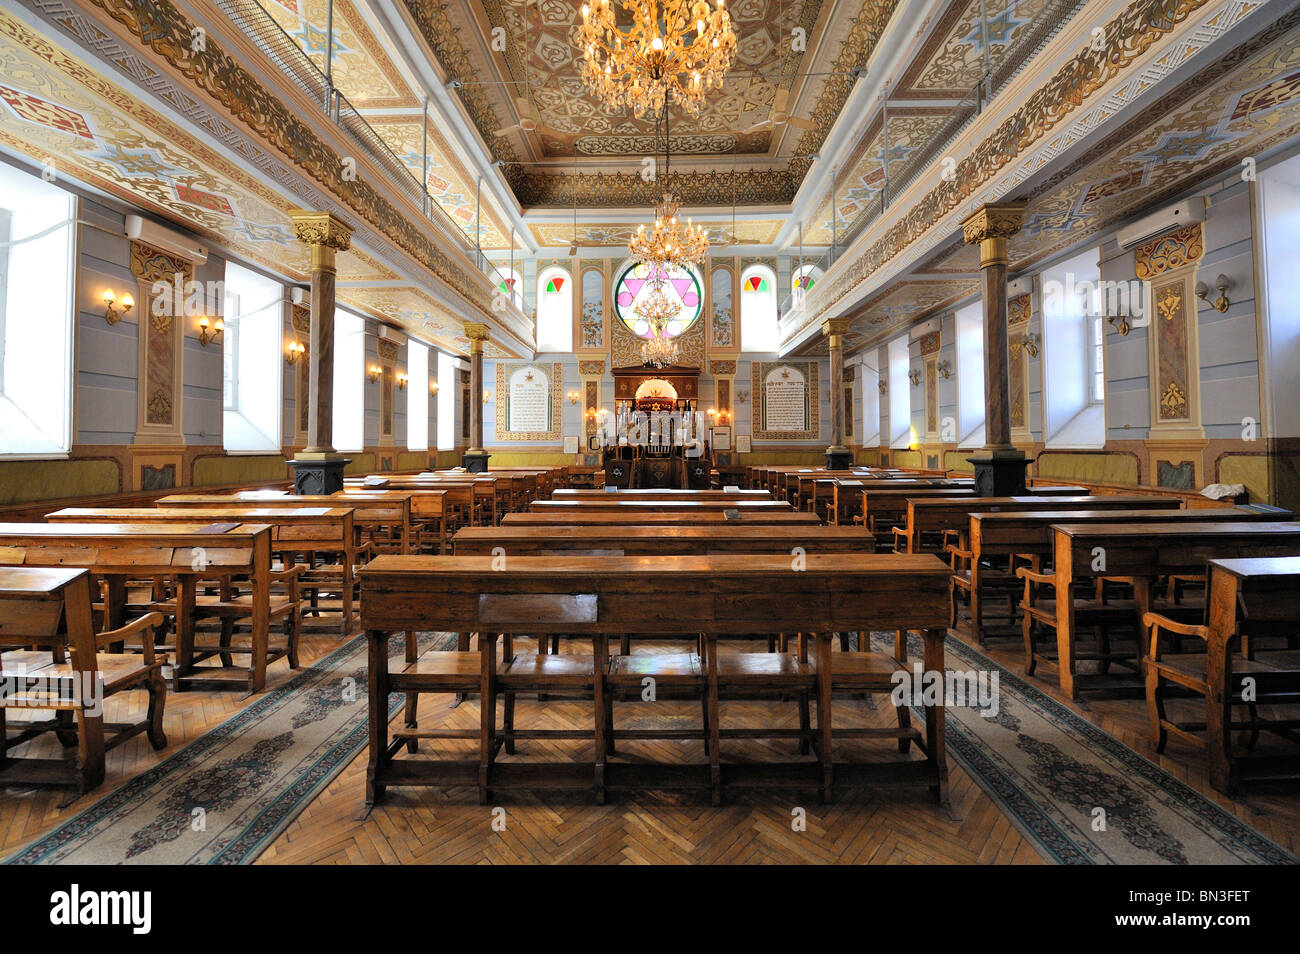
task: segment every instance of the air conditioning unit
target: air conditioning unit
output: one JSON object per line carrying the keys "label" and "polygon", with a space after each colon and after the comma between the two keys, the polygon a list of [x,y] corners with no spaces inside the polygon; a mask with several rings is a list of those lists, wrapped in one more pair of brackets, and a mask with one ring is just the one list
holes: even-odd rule
{"label": "air conditioning unit", "polygon": [[407,341],[407,336],[403,333],[389,326],[381,324],[378,328],[377,337],[394,343],[400,345]]}
{"label": "air conditioning unit", "polygon": [[909,341],[914,342],[919,340],[928,334],[940,331],[941,323],[939,318],[935,317],[912,327],[909,332]]}
{"label": "air conditioning unit", "polygon": [[128,238],[142,242],[161,251],[182,257],[197,265],[203,264],[208,259],[208,249],[204,244],[178,231],[145,219],[138,215],[128,215],[125,219],[124,233]]}
{"label": "air conditioning unit", "polygon": [[1116,236],[1120,248],[1126,248],[1174,228],[1204,221],[1205,215],[1205,197],[1196,197],[1176,204],[1139,220],[1120,230]]}
{"label": "air conditioning unit", "polygon": [[309,306],[310,290],[299,286],[295,286],[291,288],[290,297],[293,305],[305,307]]}
{"label": "air conditioning unit", "polygon": [[1032,283],[1030,277],[1021,277],[1007,283],[1007,294],[1008,298],[1013,298],[1022,296],[1031,293],[1032,287]]}

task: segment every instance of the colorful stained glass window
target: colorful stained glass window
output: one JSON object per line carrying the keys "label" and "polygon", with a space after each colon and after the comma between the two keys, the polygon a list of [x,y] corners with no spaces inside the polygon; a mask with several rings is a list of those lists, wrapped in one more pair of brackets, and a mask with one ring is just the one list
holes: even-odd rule
{"label": "colorful stained glass window", "polygon": [[556,293],[560,292],[564,283],[565,279],[560,277],[553,277],[547,281],[544,291],[548,293]]}
{"label": "colorful stained glass window", "polygon": [[765,292],[769,290],[769,286],[766,278],[756,275],[751,275],[746,280],[744,286],[744,291]]}
{"label": "colorful stained glass window", "polygon": [[703,306],[702,286],[699,277],[692,268],[671,266],[652,276],[650,267],[642,263],[632,263],[620,275],[614,286],[614,309],[620,320],[639,337],[649,337],[650,331],[648,323],[637,316],[635,311],[637,303],[650,292],[653,277],[663,278],[666,293],[681,303],[676,317],[668,322],[666,330],[669,337],[676,337],[692,326],[701,314]]}

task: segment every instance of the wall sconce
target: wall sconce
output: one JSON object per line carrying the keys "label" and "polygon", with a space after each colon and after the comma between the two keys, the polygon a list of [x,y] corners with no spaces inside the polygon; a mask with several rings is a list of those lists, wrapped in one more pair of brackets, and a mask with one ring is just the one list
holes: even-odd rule
{"label": "wall sconce", "polygon": [[399,390],[405,390],[408,382],[408,375],[401,373],[399,373],[396,378],[396,382]]}
{"label": "wall sconce", "polygon": [[742,404],[746,403],[749,397],[749,390],[736,390],[735,397],[737,403]]}
{"label": "wall sconce", "polygon": [[305,346],[300,342],[291,342],[286,349],[285,359],[287,364],[291,365],[295,365],[299,359],[305,352]]}
{"label": "wall sconce", "polygon": [[[1039,339],[1036,333],[1026,333],[1021,340],[1021,345],[1031,357],[1038,357],[1039,353]],[[1121,333],[1127,334],[1127,331]]]}
{"label": "wall sconce", "polygon": [[917,369],[911,369],[908,373],[908,377],[913,387],[919,386],[921,381],[921,372]]}
{"label": "wall sconce", "polygon": [[492,391],[488,389],[484,389],[482,396],[482,404],[488,404],[492,399],[493,395]]}
{"label": "wall sconce", "polygon": [[430,382],[430,394],[437,395],[439,391],[439,384],[436,380]]}
{"label": "wall sconce", "polygon": [[[1216,279],[1215,286],[1219,292],[1219,296],[1210,304],[1220,313],[1226,312],[1231,303],[1226,295],[1226,291],[1232,284],[1231,279],[1224,274],[1219,274]],[[1195,289],[1196,296],[1203,301],[1208,301],[1209,289],[1204,282],[1198,282]]]}
{"label": "wall sconce", "polygon": [[366,376],[369,382],[373,383],[377,382],[382,374],[382,369],[378,366],[372,365],[367,369]]}
{"label": "wall sconce", "polygon": [[1131,330],[1130,316],[1120,315],[1107,315],[1106,320],[1120,336],[1127,336]]}
{"label": "wall sconce", "polygon": [[936,370],[945,380],[951,378],[951,365],[949,361],[945,360],[937,363],[936,366]]}
{"label": "wall sconce", "polygon": [[221,335],[224,329],[224,322],[219,317],[210,329],[209,319],[206,315],[199,318],[199,339],[201,346],[205,347]]}
{"label": "wall sconce", "polygon": [[887,393],[887,383],[883,380],[878,383],[878,388],[879,394],[883,396]]}
{"label": "wall sconce", "polygon": [[105,305],[105,321],[110,325],[116,324],[134,305],[133,297],[128,294],[123,295],[119,307],[114,307],[117,300],[116,294],[110,287],[102,292],[102,299]]}
{"label": "wall sconce", "polygon": [[568,400],[571,405],[576,405],[582,396],[579,391],[570,391],[567,395]]}

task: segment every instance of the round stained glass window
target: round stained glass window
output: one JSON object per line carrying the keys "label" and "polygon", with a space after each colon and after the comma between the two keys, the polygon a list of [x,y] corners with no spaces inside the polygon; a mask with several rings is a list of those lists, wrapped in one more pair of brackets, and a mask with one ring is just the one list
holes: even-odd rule
{"label": "round stained glass window", "polygon": [[618,318],[638,337],[647,338],[651,333],[649,323],[636,313],[636,307],[651,291],[653,278],[663,278],[664,293],[679,304],[678,316],[669,320],[666,327],[667,337],[676,337],[691,327],[701,314],[703,307],[702,285],[693,269],[675,266],[659,269],[659,275],[652,275],[650,267],[643,263],[632,263],[622,272],[614,286],[614,307]]}

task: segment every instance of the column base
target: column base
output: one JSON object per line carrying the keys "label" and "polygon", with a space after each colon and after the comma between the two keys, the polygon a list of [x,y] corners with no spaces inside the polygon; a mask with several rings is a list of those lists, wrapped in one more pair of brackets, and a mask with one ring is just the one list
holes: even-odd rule
{"label": "column base", "polygon": [[825,451],[826,465],[827,469],[836,470],[846,470],[854,466],[853,453],[849,448],[829,448]]}
{"label": "column base", "polygon": [[482,473],[488,471],[488,461],[491,455],[485,452],[465,452],[462,457],[462,465],[468,473]]}
{"label": "column base", "polygon": [[1025,470],[1030,460],[1022,454],[1018,456],[1009,456],[997,455],[966,458],[974,467],[974,486],[976,496],[1019,496],[1026,494]]}
{"label": "column base", "polygon": [[341,491],[344,486],[344,468],[351,460],[340,456],[335,458],[323,457],[319,459],[292,459],[287,462],[294,472],[294,495],[328,495]]}

